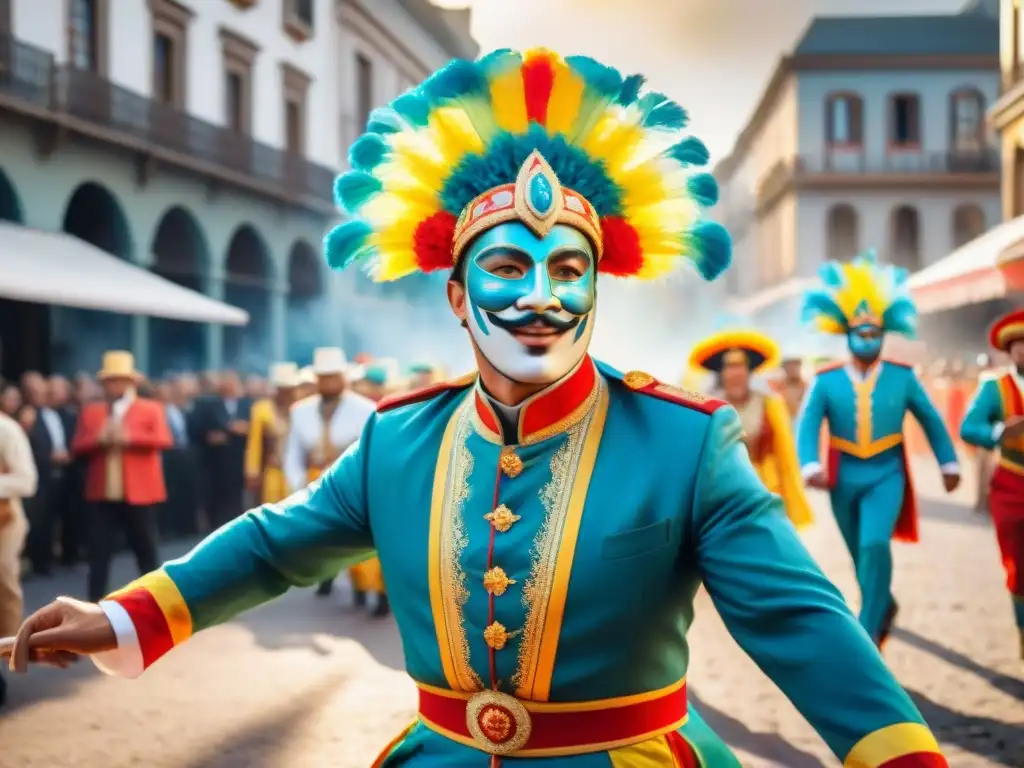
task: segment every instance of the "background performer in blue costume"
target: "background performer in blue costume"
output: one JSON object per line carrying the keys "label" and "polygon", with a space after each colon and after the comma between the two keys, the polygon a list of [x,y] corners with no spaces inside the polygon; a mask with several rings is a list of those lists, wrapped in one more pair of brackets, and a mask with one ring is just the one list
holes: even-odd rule
{"label": "background performer in blue costume", "polygon": [[[891,332],[913,337],[918,313],[906,290],[906,271],[889,265],[878,265],[873,250],[845,264],[830,261],[821,268],[822,288],[806,294],[802,318],[824,332],[847,336],[851,359],[822,366],[806,395],[798,421],[797,448],[804,477],[810,486],[829,489],[834,515],[854,563],[861,592],[860,622],[880,648],[888,637],[899,608],[891,593],[892,571],[891,539],[913,542],[918,540],[917,512],[903,438],[903,426],[908,411],[920,422],[940,465],[947,491],[955,490],[961,478],[956,453],[942,419],[910,366],[881,358],[884,333]],[[830,432],[827,470],[820,462],[819,454],[822,424],[827,421]]]}
{"label": "background performer in blue costume", "polygon": [[336,267],[362,261],[379,280],[438,269],[450,270],[447,299],[473,344],[480,373],[380,403],[358,441],[308,489],[278,504],[260,507],[216,532],[189,554],[94,605],[60,600],[26,620],[15,644],[12,666],[23,671],[31,657],[60,660],[67,651],[92,654],[110,672],[134,676],[193,634],[298,585],[310,585],[377,550],[406,654],[406,668],[419,687],[419,716],[376,761],[381,766],[484,768],[502,763],[547,768],[729,768],[739,763],[687,705],[688,631],[697,587],[703,582],[734,637],[791,699],[849,768],[933,768],[947,765],[930,731],[830,582],[822,575],[749,462],[735,409],[634,372],[623,375],[587,355],[597,313],[598,275],[656,277],[687,261],[709,279],[728,265],[731,244],[724,229],[699,217],[717,197],[713,178],[696,171],[709,157],[699,140],[679,136],[687,118],[680,106],[590,58],[499,51],[476,62],[456,61],[374,115],[350,153],[353,169],[335,185],[340,205],[352,216],[326,238],[327,257]]}

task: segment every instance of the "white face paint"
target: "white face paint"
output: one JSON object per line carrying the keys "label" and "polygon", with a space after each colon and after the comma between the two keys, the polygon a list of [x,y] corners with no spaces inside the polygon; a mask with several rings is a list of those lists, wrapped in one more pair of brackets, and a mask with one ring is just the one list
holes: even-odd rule
{"label": "white face paint", "polygon": [[531,384],[553,383],[568,374],[584,357],[592,337],[596,300],[595,263],[592,246],[584,235],[571,227],[558,224],[545,238],[539,238],[518,221],[499,225],[482,234],[472,245],[466,257],[467,325],[478,348],[496,370],[512,381]]}

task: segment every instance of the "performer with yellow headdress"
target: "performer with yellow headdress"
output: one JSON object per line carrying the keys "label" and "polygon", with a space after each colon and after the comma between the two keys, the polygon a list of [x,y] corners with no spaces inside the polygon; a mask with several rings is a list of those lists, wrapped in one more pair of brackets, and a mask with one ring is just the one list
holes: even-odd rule
{"label": "performer with yellow headdress", "polygon": [[998,465],[989,481],[989,506],[1006,575],[1006,583],[1012,599],[1019,636],[1021,657],[1024,658],[1024,309],[1018,309],[997,320],[990,330],[989,339],[993,349],[1009,355],[1011,365],[1007,371],[983,378],[969,406],[960,429],[961,438],[967,443],[986,450],[999,449]]}
{"label": "performer with yellow headdress", "polygon": [[[879,265],[873,250],[847,263],[827,262],[820,271],[823,286],[806,294],[802,318],[823,332],[847,336],[851,359],[822,366],[806,395],[797,428],[798,453],[805,479],[814,487],[829,488],[834,515],[853,560],[862,594],[861,623],[880,648],[888,637],[898,610],[892,594],[892,540],[918,541],[917,513],[902,431],[908,411],[919,421],[937,458],[949,492],[957,487],[960,475],[954,446],[942,419],[911,366],[881,358],[884,334],[888,332],[914,337],[918,313],[907,290],[907,271],[888,265]],[[829,454],[826,470],[819,456],[821,427],[826,420],[830,431]]]}
{"label": "performer with yellow headdress", "polygon": [[258,492],[260,503],[275,503],[285,498],[289,494],[288,485],[282,469],[284,444],[289,424],[291,407],[295,400],[296,389],[299,383],[298,368],[294,363],[280,363],[273,366],[270,373],[270,384],[273,389],[273,396],[256,402],[252,407],[245,459],[245,469],[247,482],[251,490]]}
{"label": "performer with yellow headdress", "polygon": [[624,374],[588,356],[600,281],[612,276],[653,278],[687,262],[709,280],[728,267],[729,235],[700,212],[716,200],[715,180],[699,170],[709,158],[701,142],[681,136],[687,114],[673,101],[591,58],[505,50],[476,61],[456,61],[372,116],[335,191],[349,218],[326,238],[327,255],[334,266],[362,263],[380,280],[422,271],[447,270],[447,299],[473,347],[478,373],[379,402],[356,443],[304,493],[252,512],[217,532],[189,554],[94,606],[50,605],[24,626],[14,651],[14,668],[25,669],[34,637],[37,651],[74,642],[78,651],[114,651],[98,661],[123,674],[136,674],[193,633],[378,550],[406,655],[406,668],[419,687],[418,718],[381,755],[375,766],[525,766],[575,768],[592,765],[735,768],[740,764],[687,703],[688,632],[697,588],[703,582],[734,637],[793,701],[848,767],[942,768],[947,765],[921,716],[854,621],[836,588],[822,575],[749,462],[737,413],[723,402],[680,390],[637,370]]}
{"label": "performer with yellow headdress", "polygon": [[782,497],[788,517],[798,528],[813,522],[813,516],[804,491],[794,439],[786,404],[779,394],[753,387],[751,377],[778,366],[780,359],[779,349],[771,339],[757,332],[748,330],[732,330],[718,333],[695,346],[689,358],[690,366],[715,374],[718,382],[710,394],[727,402],[737,410],[744,433],[743,439],[755,469],[767,488]]}

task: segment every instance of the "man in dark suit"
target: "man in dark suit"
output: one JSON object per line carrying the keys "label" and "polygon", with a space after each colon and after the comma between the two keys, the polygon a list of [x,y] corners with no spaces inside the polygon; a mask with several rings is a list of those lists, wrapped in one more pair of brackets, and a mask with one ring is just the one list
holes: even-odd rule
{"label": "man in dark suit", "polygon": [[204,489],[204,510],[211,529],[217,528],[238,516],[243,510],[244,476],[244,458],[252,402],[243,396],[242,384],[236,372],[228,371],[217,376],[217,394],[203,396],[197,399],[192,415],[190,429],[193,440],[199,445],[200,467]]}

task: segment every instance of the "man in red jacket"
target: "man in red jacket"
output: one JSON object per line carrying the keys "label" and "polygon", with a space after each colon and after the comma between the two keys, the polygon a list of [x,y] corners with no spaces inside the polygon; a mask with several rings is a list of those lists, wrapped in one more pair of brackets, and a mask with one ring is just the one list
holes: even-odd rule
{"label": "man in red jacket", "polygon": [[136,384],[139,378],[131,352],[114,351],[104,354],[102,370],[97,374],[104,390],[105,399],[84,406],[72,444],[72,452],[83,457],[86,464],[85,499],[93,509],[89,529],[89,561],[88,594],[90,600],[100,600],[107,592],[110,559],[117,527],[123,530],[141,573],[146,573],[159,566],[156,533],[156,505],[166,501],[166,491],[160,454],[174,443],[160,403],[136,396]]}

